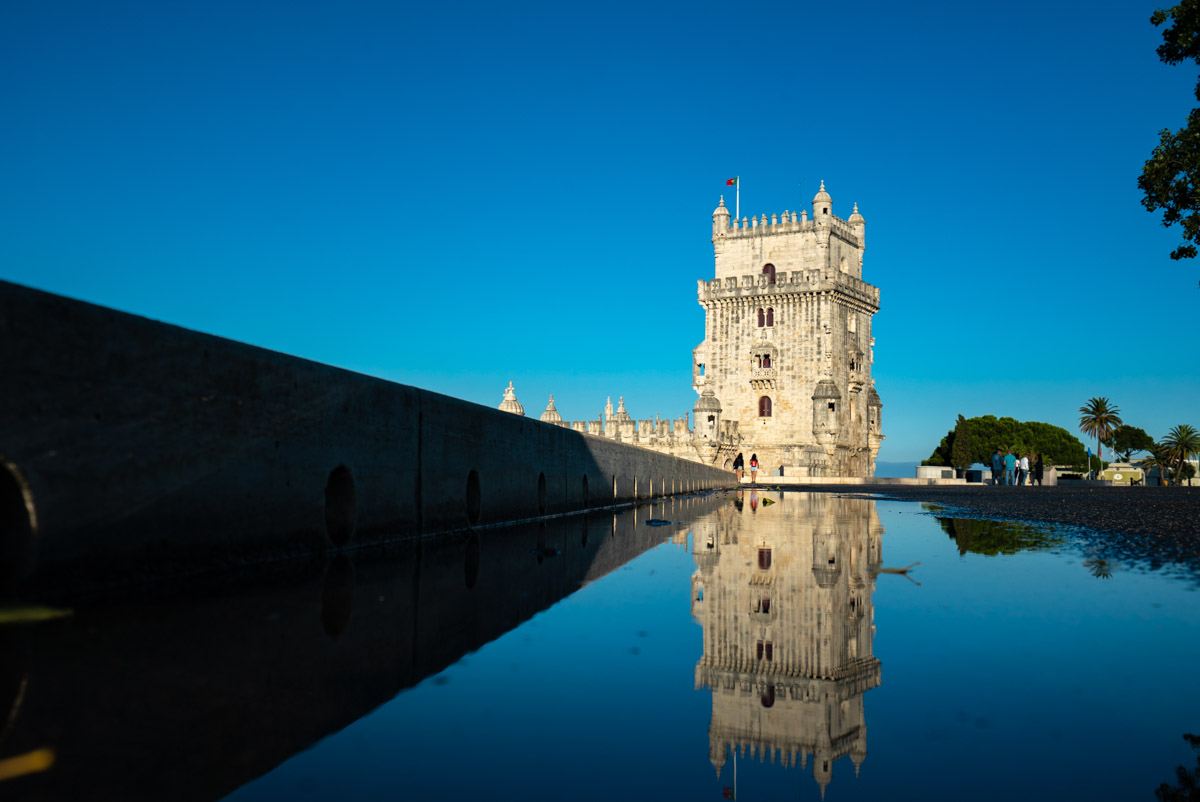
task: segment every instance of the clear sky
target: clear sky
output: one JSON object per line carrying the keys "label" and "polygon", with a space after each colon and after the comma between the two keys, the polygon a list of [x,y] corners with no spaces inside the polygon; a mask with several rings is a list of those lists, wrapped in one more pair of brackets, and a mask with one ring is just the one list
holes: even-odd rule
{"label": "clear sky", "polygon": [[712,277],[711,214],[730,176],[741,175],[743,215],[808,208],[822,178],[842,218],[856,201],[868,224],[864,278],[882,289],[873,374],[884,405],[884,462],[925,458],[959,415],[1006,414],[1076,429],[1077,409],[1092,396],[1109,396],[1129,422],[1158,437],[1180,422],[1199,426],[1200,264],[1167,258],[1180,238],[1140,206],[1136,179],[1162,128],[1180,126],[1195,102],[1196,67],[1161,65],[1154,51],[1161,35],[1148,21],[1156,2],[862,3],[536,3],[80,2],[7,0],[0,7],[0,278],[494,406],[511,379],[528,414],[539,415],[551,392],[565,419],[591,419],[622,394],[634,418],[675,417],[692,408],[691,351],[704,337],[695,280]]}

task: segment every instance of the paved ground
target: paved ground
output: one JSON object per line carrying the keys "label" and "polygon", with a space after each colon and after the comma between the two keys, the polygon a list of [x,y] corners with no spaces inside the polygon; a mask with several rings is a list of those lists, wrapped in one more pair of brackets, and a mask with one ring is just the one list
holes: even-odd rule
{"label": "paved ground", "polygon": [[1079,537],[1108,556],[1120,559],[1143,561],[1155,566],[1167,563],[1181,563],[1200,571],[1200,487],[1104,487],[1082,488],[1046,487],[935,486],[889,486],[813,485],[784,488],[788,489],[935,503],[958,509],[963,517],[1040,522],[1082,528]]}

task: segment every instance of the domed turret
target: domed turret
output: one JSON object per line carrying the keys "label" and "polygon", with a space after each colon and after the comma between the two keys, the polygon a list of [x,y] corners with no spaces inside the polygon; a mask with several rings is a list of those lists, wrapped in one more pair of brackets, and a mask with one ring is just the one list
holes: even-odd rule
{"label": "domed turret", "polygon": [[562,417],[555,407],[553,395],[550,395],[548,405],[540,417],[540,421],[551,423],[562,423]]}
{"label": "domed turret", "polygon": [[818,193],[814,196],[813,203],[813,211],[814,221],[820,224],[829,222],[829,217],[831,214],[832,200],[830,195],[826,191],[823,180],[822,179]]}
{"label": "domed turret", "polygon": [[856,201],[853,207],[853,211],[848,220],[851,224],[864,224],[865,220],[859,212]]}
{"label": "domed turret", "polygon": [[700,438],[714,440],[718,437],[721,411],[722,407],[711,388],[706,388],[698,399],[694,407],[695,435]]}
{"label": "domed turret", "polygon": [[722,236],[728,231],[730,225],[730,214],[721,196],[718,207],[714,210],[713,217],[713,237]]}
{"label": "domed turret", "polygon": [[513,382],[511,381],[505,390],[502,402],[498,408],[503,411],[509,412],[520,416],[524,416],[524,411],[523,406],[516,399]]}
{"label": "domed turret", "polygon": [[812,396],[813,424],[813,433],[819,443],[829,447],[834,441],[838,432],[838,410],[841,400],[841,394],[834,382],[829,379],[823,379],[817,383]]}

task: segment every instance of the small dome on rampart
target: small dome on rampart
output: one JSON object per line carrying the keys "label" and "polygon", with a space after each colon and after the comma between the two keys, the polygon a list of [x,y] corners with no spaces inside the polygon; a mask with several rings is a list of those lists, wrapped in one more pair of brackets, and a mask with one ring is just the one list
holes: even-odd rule
{"label": "small dome on rampart", "polygon": [[550,395],[548,405],[545,410],[540,416],[540,420],[544,422],[557,423],[562,421],[562,417],[555,407],[553,395]]}
{"label": "small dome on rampart", "polygon": [[618,408],[612,419],[618,422],[631,422],[632,419],[625,409],[623,395],[619,399],[619,403]]}
{"label": "small dome on rampart", "polygon": [[852,213],[847,222],[853,223],[865,223],[865,220],[859,212],[856,201]]}
{"label": "small dome on rampart", "polygon": [[502,402],[498,407],[500,410],[521,416],[525,416],[523,406],[516,399],[513,382],[511,381],[505,390]]}
{"label": "small dome on rampart", "polygon": [[723,196],[722,194],[718,207],[714,211],[714,216],[719,215],[730,216],[730,213],[724,203]]}

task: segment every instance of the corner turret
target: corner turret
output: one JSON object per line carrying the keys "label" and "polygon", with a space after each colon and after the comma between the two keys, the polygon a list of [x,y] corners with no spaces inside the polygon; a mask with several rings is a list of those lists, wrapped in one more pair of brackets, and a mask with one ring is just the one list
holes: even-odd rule
{"label": "corner turret", "polygon": [[832,202],[831,197],[827,192],[823,180],[821,180],[820,189],[813,199],[813,214],[814,222],[820,225],[827,225],[831,223],[832,207]]}
{"label": "corner turret", "polygon": [[856,201],[852,213],[847,221],[851,226],[859,241],[859,248],[865,247],[865,220],[859,212]]}
{"label": "corner turret", "polygon": [[718,441],[720,429],[720,417],[722,408],[712,389],[705,389],[697,400],[694,409],[695,431],[695,437],[700,440]]}
{"label": "corner turret", "polygon": [[713,237],[714,241],[719,237],[724,236],[728,232],[730,224],[730,214],[724,203],[722,195],[718,206],[713,213]]}

